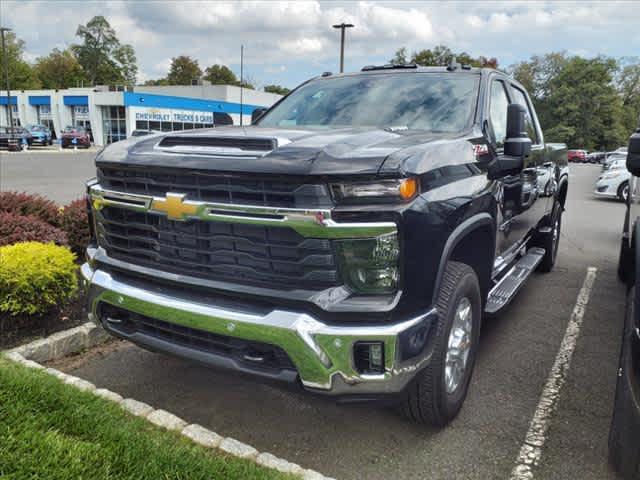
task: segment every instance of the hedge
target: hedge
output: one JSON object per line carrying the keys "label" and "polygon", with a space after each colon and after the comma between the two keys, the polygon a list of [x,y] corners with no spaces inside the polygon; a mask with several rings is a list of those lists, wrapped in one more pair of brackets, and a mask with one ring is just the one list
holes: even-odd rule
{"label": "hedge", "polygon": [[68,245],[68,240],[66,234],[61,230],[49,224],[34,216],[27,216],[17,215],[13,213],[0,212],[0,246],[9,245],[20,242],[35,241],[46,243],[50,242],[64,246]]}
{"label": "hedge", "polygon": [[20,216],[31,216],[36,217],[42,221],[57,227],[59,223],[59,210],[56,204],[52,201],[40,195],[8,191],[10,192],[0,192],[0,212],[9,213]]}
{"label": "hedge", "polygon": [[82,255],[90,240],[90,233],[89,222],[87,212],[87,201],[85,197],[74,201],[63,208],[60,212],[60,227],[66,234],[69,246],[73,252],[80,256]]}
{"label": "hedge", "polygon": [[7,314],[12,316],[42,314],[46,313],[55,307],[61,307],[69,301],[77,291],[78,285],[75,260],[75,256],[68,248],[36,242],[25,242],[11,245],[0,247],[0,314]]}

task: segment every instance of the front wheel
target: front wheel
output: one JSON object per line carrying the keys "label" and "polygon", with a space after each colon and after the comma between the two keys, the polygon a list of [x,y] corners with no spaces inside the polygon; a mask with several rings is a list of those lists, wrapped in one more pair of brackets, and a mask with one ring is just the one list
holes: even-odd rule
{"label": "front wheel", "polygon": [[439,319],[434,332],[434,348],[430,364],[421,371],[407,388],[401,409],[405,416],[414,422],[428,424],[437,427],[444,427],[456,417],[460,410],[466,397],[475,362],[481,322],[481,297],[478,279],[473,269],[465,264],[457,262],[447,262],[436,306],[439,313]]}
{"label": "front wheel", "polygon": [[619,186],[617,193],[618,198],[622,201],[626,203],[627,203],[628,198],[629,194],[629,183],[630,182],[626,181]]}

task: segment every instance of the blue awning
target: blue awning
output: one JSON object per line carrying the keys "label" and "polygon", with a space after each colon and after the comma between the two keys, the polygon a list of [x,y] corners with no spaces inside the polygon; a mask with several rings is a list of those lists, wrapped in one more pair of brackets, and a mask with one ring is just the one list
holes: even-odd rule
{"label": "blue awning", "polygon": [[51,101],[50,96],[46,95],[30,95],[29,98],[29,104],[32,105],[51,105]]}
{"label": "blue awning", "polygon": [[[154,108],[162,108],[180,110],[205,111],[208,112],[221,112],[239,114],[241,110],[241,105],[237,103],[211,99],[202,99],[152,94],[142,93],[124,92],[124,102],[125,106],[132,106]],[[252,111],[260,106],[244,104],[242,107],[242,113],[247,115],[252,113]]]}
{"label": "blue awning", "polygon": [[84,96],[80,95],[76,96],[72,96],[64,96],[64,105],[71,106],[87,106],[88,104],[88,96]]}
{"label": "blue awning", "polygon": [[[8,104],[7,97],[6,95],[2,95],[1,97],[0,95],[0,105],[6,105]],[[11,96],[10,99],[10,104],[13,105],[17,105],[17,97],[15,96]]]}

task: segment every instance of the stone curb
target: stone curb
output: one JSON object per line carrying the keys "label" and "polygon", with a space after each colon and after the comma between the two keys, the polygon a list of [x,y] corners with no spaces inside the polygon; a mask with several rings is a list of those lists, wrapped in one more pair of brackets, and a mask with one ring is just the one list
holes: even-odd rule
{"label": "stone curb", "polygon": [[303,480],[335,480],[312,470],[304,469],[300,466],[266,452],[260,452],[253,447],[230,437],[224,437],[197,424],[190,424],[173,414],[130,398],[123,399],[121,395],[103,388],[98,388],[90,382],[51,368],[46,368],[39,363],[56,360],[103,343],[112,337],[102,328],[90,321],[83,325],[63,331],[4,352],[5,358],[30,368],[39,369],[82,391],[88,392],[117,404],[129,413],[145,419],[151,423],[165,429],[178,432],[195,443],[211,449],[217,449],[229,455],[252,461],[261,466],[297,476]]}

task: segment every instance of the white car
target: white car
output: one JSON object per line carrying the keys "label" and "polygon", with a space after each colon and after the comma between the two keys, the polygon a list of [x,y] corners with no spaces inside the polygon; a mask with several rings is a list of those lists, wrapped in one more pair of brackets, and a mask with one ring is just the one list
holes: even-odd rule
{"label": "white car", "polygon": [[629,180],[631,176],[626,167],[626,162],[622,160],[617,160],[610,165],[608,169],[601,174],[596,183],[594,193],[595,195],[603,197],[618,198],[626,203],[629,193]]}

